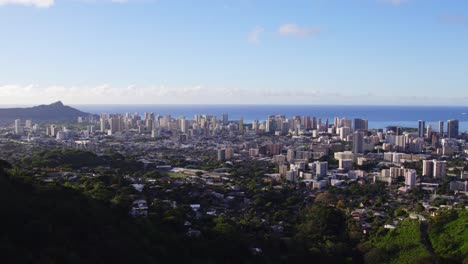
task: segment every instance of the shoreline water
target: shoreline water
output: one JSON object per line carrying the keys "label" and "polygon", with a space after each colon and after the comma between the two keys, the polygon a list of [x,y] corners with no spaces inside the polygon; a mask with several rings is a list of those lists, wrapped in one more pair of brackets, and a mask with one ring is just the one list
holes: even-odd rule
{"label": "shoreline water", "polygon": [[459,131],[468,131],[468,107],[460,106],[439,106],[435,107],[421,106],[372,106],[314,105],[74,105],[77,109],[95,114],[106,113],[137,113],[141,115],[147,112],[163,115],[170,115],[176,118],[179,116],[184,116],[191,119],[196,114],[216,115],[219,119],[223,113],[228,114],[229,120],[238,120],[242,116],[245,123],[250,123],[254,120],[264,121],[268,115],[283,115],[289,118],[296,116],[314,116],[321,119],[324,123],[327,117],[332,124],[334,117],[359,118],[369,119],[369,128],[383,128],[387,126],[393,125],[416,128],[418,125],[418,120],[422,120],[426,121],[426,126],[431,125],[434,130],[438,132],[438,121],[444,121],[445,128],[448,119],[459,119]]}
{"label": "shoreline water", "polygon": [[[254,120],[264,121],[268,115],[283,115],[288,118],[295,116],[314,116],[318,118],[322,118],[323,123],[328,117],[329,123],[333,123],[333,117],[358,118],[369,119],[369,128],[383,128],[387,126],[394,125],[404,127],[418,128],[418,120],[424,120],[426,125],[431,125],[434,131],[438,131],[438,122],[443,120],[445,129],[447,120],[452,119],[459,119],[459,132],[468,131],[468,106],[409,106],[339,105],[199,105],[195,104],[175,105],[150,105],[146,104],[142,105],[121,104],[109,105],[97,105],[83,104],[81,105],[69,105],[85,112],[96,114],[106,113],[110,114],[115,113],[138,113],[140,116],[147,112],[163,115],[170,115],[176,118],[182,116],[191,119],[196,114],[216,115],[219,119],[223,113],[228,114],[229,120],[238,120],[242,116],[245,123],[250,123]],[[0,105],[0,109],[13,106]],[[28,107],[26,106],[16,106],[19,107]]]}

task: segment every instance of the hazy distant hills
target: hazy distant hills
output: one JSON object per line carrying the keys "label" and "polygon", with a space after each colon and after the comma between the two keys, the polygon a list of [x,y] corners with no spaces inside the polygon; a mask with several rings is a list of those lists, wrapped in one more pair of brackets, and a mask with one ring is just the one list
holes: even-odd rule
{"label": "hazy distant hills", "polygon": [[47,105],[42,105],[26,108],[8,108],[0,109],[0,120],[28,119],[37,120],[72,121],[76,120],[79,116],[84,117],[88,117],[93,114],[83,112],[79,110],[65,105],[60,101]]}

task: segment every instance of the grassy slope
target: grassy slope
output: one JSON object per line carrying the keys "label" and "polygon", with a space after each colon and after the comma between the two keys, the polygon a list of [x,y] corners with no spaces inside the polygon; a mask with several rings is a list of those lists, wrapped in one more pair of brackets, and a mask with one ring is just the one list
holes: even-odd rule
{"label": "grassy slope", "polygon": [[463,210],[458,212],[458,218],[448,223],[443,226],[442,230],[433,230],[430,234],[430,238],[436,253],[444,257],[449,257],[458,256],[460,257],[468,255],[468,210]]}
{"label": "grassy slope", "polygon": [[399,225],[397,229],[389,231],[381,240],[376,243],[376,247],[383,249],[387,253],[390,258],[388,263],[417,263],[421,258],[430,256],[430,252],[426,249],[421,240],[421,235],[418,221],[406,220]]}
{"label": "grassy slope", "polygon": [[189,176],[188,174],[179,173],[171,172],[167,172],[167,175],[172,178],[185,178]]}

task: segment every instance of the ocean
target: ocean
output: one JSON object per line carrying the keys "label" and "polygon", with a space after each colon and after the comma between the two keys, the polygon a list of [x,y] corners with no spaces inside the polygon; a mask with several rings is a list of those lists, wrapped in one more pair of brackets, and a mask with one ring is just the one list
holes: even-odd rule
{"label": "ocean", "polygon": [[426,121],[426,126],[431,125],[434,130],[438,132],[438,122],[443,120],[445,132],[447,128],[446,124],[448,119],[459,119],[459,132],[468,131],[468,106],[438,106],[434,107],[426,106],[351,106],[313,105],[73,105],[71,106],[83,111],[97,114],[104,113],[138,113],[141,115],[146,112],[162,115],[170,115],[174,117],[183,116],[192,119],[195,114],[200,114],[215,115],[219,117],[224,113],[228,114],[229,120],[238,120],[242,116],[245,123],[250,123],[254,120],[264,121],[268,115],[284,115],[289,118],[293,116],[314,116],[320,119],[321,117],[324,123],[327,117],[332,124],[334,117],[359,118],[369,119],[369,128],[382,128],[392,125],[416,128],[418,125],[418,120],[422,120]]}

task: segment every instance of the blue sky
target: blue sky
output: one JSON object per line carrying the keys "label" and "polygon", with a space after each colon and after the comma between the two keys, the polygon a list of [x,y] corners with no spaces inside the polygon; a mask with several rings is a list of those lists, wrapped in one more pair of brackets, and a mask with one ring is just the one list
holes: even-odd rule
{"label": "blue sky", "polygon": [[184,104],[340,104],[463,105],[468,105],[468,1],[460,0],[314,0],[304,1],[202,0],[198,1],[132,0],[0,0],[0,104],[36,104],[61,100],[69,104],[147,103]]}

